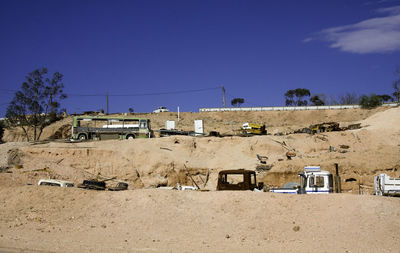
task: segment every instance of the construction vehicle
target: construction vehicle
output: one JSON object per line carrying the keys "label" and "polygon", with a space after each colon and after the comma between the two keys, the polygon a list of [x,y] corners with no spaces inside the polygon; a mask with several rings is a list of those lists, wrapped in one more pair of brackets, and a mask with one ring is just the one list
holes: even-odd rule
{"label": "construction vehicle", "polygon": [[266,127],[264,124],[258,124],[246,122],[246,123],[243,124],[241,129],[243,134],[256,135],[263,135],[267,134]]}
{"label": "construction vehicle", "polygon": [[323,123],[312,125],[310,127],[312,134],[314,134],[322,132],[341,131],[341,128],[339,127],[339,123],[335,122],[326,122],[328,123]]}
{"label": "construction vehicle", "polygon": [[228,170],[220,171],[218,176],[217,191],[228,190],[253,190],[257,189],[262,191],[264,184],[262,183],[257,184],[255,171],[248,170],[242,169],[236,170]]}
{"label": "construction vehicle", "polygon": [[386,174],[380,174],[374,177],[374,183],[375,195],[384,196],[399,196],[400,194],[400,178],[392,178]]}
{"label": "construction vehicle", "polygon": [[285,187],[272,189],[269,191],[277,193],[296,194],[326,194],[333,193],[333,175],[328,171],[324,171],[318,166],[306,166],[304,172],[299,172],[298,174],[300,178],[300,183],[299,185],[292,183],[288,186],[283,186]]}

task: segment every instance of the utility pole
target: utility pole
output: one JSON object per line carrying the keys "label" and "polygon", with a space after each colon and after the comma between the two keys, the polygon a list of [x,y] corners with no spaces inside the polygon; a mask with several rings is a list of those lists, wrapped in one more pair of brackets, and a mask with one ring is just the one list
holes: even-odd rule
{"label": "utility pole", "polygon": [[223,96],[223,107],[225,108],[226,107],[225,100],[225,90],[224,86],[222,86]]}
{"label": "utility pole", "polygon": [[107,110],[106,111],[108,116],[109,112],[109,95],[107,91],[106,95],[107,103]]}

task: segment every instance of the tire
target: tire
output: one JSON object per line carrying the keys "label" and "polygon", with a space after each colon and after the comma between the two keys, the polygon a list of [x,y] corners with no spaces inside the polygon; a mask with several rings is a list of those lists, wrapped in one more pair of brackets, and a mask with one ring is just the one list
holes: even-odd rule
{"label": "tire", "polygon": [[126,138],[127,140],[131,140],[135,139],[135,135],[130,134],[126,136]]}
{"label": "tire", "polygon": [[87,138],[88,137],[84,134],[79,134],[78,137],[79,140],[86,140]]}

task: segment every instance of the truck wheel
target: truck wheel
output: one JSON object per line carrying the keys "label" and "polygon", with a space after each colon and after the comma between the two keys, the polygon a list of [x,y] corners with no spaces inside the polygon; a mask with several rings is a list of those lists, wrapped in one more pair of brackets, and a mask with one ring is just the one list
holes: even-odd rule
{"label": "truck wheel", "polygon": [[79,140],[86,140],[87,138],[85,134],[79,134],[78,137]]}
{"label": "truck wheel", "polygon": [[135,136],[131,134],[129,135],[128,136],[127,134],[126,139],[131,140],[135,139]]}

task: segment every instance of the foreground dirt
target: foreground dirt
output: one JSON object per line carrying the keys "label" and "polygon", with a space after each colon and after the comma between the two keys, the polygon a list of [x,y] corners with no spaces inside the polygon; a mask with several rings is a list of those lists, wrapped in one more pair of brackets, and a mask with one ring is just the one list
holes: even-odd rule
{"label": "foreground dirt", "polygon": [[0,251],[13,252],[214,252],[396,252],[400,245],[400,238],[398,234],[400,227],[400,199],[364,195],[336,194],[321,196],[313,195],[283,195],[268,193],[244,192],[183,192],[153,189],[143,190],[130,190],[122,192],[98,192],[74,188],[59,188],[44,186],[23,186],[21,187],[0,187]]}

